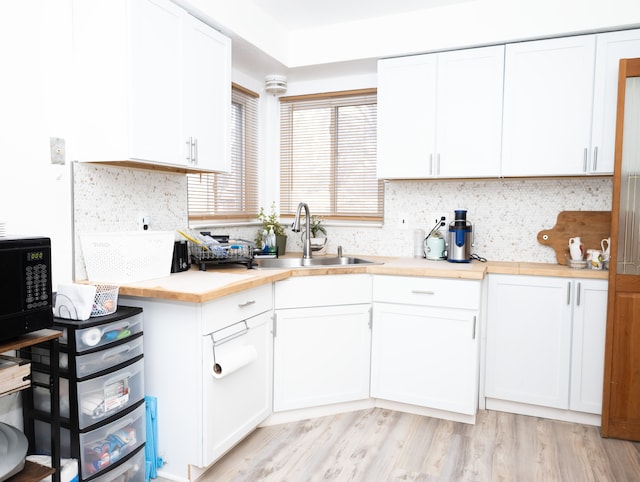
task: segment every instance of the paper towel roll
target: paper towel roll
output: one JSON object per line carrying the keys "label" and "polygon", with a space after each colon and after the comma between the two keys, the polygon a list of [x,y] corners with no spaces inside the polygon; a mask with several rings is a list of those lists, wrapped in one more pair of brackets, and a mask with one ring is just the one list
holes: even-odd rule
{"label": "paper towel roll", "polygon": [[215,378],[223,378],[228,375],[253,362],[257,357],[257,353],[255,347],[251,345],[245,345],[245,346],[234,348],[220,354],[216,353],[216,363],[211,366],[211,375]]}
{"label": "paper towel roll", "polygon": [[80,338],[84,344],[88,346],[93,346],[97,345],[100,341],[102,337],[102,331],[98,328],[95,328],[84,331]]}

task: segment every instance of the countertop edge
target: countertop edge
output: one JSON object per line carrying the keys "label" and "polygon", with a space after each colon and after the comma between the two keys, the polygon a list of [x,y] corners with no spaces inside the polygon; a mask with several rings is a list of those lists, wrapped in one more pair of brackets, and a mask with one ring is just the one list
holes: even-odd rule
{"label": "countertop edge", "polygon": [[[487,274],[505,274],[594,279],[608,279],[608,271],[581,269],[573,269],[563,265],[544,263],[518,262],[474,262],[457,264],[404,257],[399,258],[362,256],[379,264],[351,266],[316,267],[275,270],[271,269],[248,270],[239,268],[226,268],[220,272],[236,274],[257,273],[253,277],[232,282],[198,292],[168,289],[162,286],[162,279],[158,279],[158,286],[138,286],[134,283],[119,286],[119,294],[123,296],[164,299],[185,302],[202,303],[253,288],[292,277],[326,275],[363,274],[448,278],[465,280],[482,280]],[[197,276],[197,266],[184,273],[176,273],[169,276]]]}

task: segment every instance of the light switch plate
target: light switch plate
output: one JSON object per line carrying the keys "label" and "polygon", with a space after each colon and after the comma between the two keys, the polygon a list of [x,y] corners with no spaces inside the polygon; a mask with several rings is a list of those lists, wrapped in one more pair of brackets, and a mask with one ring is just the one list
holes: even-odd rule
{"label": "light switch plate", "polygon": [[61,138],[54,137],[50,137],[51,163],[56,164],[65,165],[65,140]]}

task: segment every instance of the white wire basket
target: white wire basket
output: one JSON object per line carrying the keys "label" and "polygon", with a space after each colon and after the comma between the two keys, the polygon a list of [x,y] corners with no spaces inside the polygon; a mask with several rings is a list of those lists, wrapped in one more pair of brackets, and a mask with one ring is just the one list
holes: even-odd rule
{"label": "white wire basket", "polygon": [[90,317],[96,317],[108,315],[113,313],[117,310],[118,290],[119,290],[118,286],[112,285],[96,285],[96,293]]}

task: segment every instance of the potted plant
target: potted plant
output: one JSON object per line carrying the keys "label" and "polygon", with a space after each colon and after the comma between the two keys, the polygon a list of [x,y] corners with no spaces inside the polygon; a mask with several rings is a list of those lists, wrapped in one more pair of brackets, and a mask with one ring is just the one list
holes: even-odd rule
{"label": "potted plant", "polygon": [[264,247],[263,241],[264,233],[269,233],[272,229],[275,234],[277,251],[278,256],[283,256],[286,252],[286,244],[287,238],[284,226],[280,223],[276,209],[275,201],[273,202],[269,214],[266,213],[263,207],[261,207],[257,218],[263,225],[257,230],[255,241],[257,247]]}
{"label": "potted plant", "polygon": [[[312,251],[318,254],[323,254],[326,252],[327,232],[325,227],[323,224],[323,219],[316,215],[312,215],[310,221],[310,230],[311,234],[310,241]],[[324,237],[319,236],[322,234]]]}

